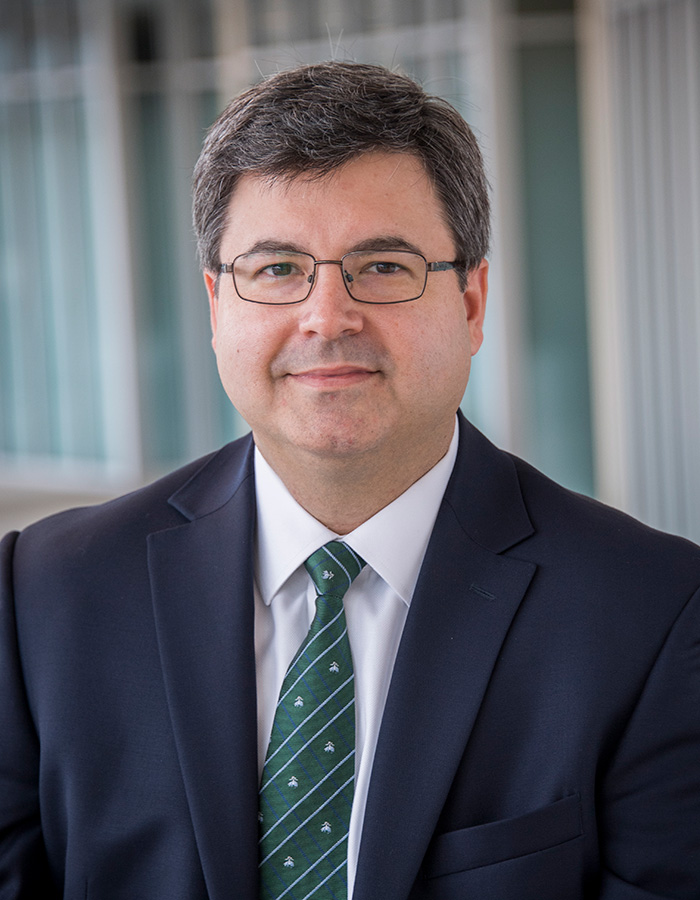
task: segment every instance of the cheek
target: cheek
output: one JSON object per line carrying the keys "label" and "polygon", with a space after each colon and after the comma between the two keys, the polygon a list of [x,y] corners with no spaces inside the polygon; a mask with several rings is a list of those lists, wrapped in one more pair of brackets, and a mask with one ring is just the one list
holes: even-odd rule
{"label": "cheek", "polygon": [[420,391],[430,404],[451,408],[460,404],[469,377],[471,357],[469,328],[465,317],[452,316],[429,322],[422,334],[422,340],[416,347],[416,359],[420,360],[421,369],[416,376],[422,386]]}
{"label": "cheek", "polygon": [[470,357],[470,336],[468,323],[465,315],[458,309],[451,314],[435,315],[425,321],[412,337],[410,350],[406,355],[412,358],[414,365],[420,366],[422,373],[430,382],[443,381],[452,377],[458,378],[468,365]]}
{"label": "cheek", "polygon": [[221,319],[218,329],[216,355],[221,382],[231,402],[251,426],[261,415],[270,410],[279,393],[277,384],[272,375],[272,365],[275,359],[289,342],[293,329],[289,316],[271,316],[269,309],[243,303]]}
{"label": "cheek", "polygon": [[249,327],[246,323],[229,316],[220,321],[215,338],[215,350],[220,377],[228,393],[245,391],[250,383],[259,381],[261,371],[264,366],[264,341],[254,328]]}

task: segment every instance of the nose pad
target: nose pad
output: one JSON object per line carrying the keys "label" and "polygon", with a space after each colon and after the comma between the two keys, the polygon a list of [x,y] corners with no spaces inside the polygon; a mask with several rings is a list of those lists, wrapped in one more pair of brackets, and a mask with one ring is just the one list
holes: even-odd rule
{"label": "nose pad", "polygon": [[313,271],[307,276],[307,281],[311,286],[309,291],[309,295],[314,288],[317,280],[319,266],[323,265],[338,266],[341,271],[341,276],[343,283],[346,287],[354,281],[353,276],[347,271],[344,268],[341,260],[317,260],[315,262]]}

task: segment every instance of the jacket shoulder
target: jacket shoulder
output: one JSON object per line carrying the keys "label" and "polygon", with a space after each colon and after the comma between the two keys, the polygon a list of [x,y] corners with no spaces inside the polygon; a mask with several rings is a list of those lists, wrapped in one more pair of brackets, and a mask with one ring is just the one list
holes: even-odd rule
{"label": "jacket shoulder", "polygon": [[688,578],[690,583],[700,584],[700,547],[688,539],[656,529],[619,510],[592,498],[563,487],[523,460],[508,454],[516,470],[523,501],[535,529],[531,541],[546,558],[567,558],[573,566],[579,560],[591,567],[596,565],[620,572],[636,573],[643,577],[657,570],[660,579]]}
{"label": "jacket shoulder", "polygon": [[178,496],[199,492],[211,505],[218,494],[223,502],[234,489],[237,482],[250,467],[252,440],[247,436],[224,446],[218,450],[190,462],[144,486],[101,504],[70,509],[55,514],[30,525],[17,536],[17,552],[45,562],[58,557],[64,560],[84,558],[99,545],[108,549],[115,546],[142,545],[146,534],[179,526],[193,517],[189,510],[177,501]]}

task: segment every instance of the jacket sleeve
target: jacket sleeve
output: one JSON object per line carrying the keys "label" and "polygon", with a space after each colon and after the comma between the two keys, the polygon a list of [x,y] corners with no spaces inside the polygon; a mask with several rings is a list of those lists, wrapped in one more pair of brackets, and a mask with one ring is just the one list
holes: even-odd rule
{"label": "jacket sleeve", "polygon": [[679,616],[654,664],[617,750],[603,787],[600,843],[605,867],[600,895],[601,900],[635,900],[672,897],[681,900],[697,900],[700,896],[700,593],[698,589]]}
{"label": "jacket sleeve", "polygon": [[39,743],[32,719],[22,678],[22,668],[17,640],[14,605],[12,558],[18,534],[12,532],[0,544],[0,900],[45,900],[58,896],[51,881],[46,853],[42,836],[39,802]]}

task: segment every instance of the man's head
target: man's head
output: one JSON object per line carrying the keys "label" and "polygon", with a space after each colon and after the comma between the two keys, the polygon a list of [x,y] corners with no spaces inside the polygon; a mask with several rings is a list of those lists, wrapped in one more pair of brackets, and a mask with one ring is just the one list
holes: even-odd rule
{"label": "man's head", "polygon": [[[219,373],[231,401],[252,428],[257,447],[305,507],[340,534],[394,499],[445,454],[453,432],[455,415],[468,380],[471,356],[480,348],[487,287],[488,202],[480,154],[468,127],[448,105],[427,98],[410,80],[373,67],[331,63],[280,75],[242,95],[219,119],[208,136],[195,176],[195,212]],[[341,521],[328,507],[343,498],[343,484],[349,489],[356,511]]]}
{"label": "man's head", "polygon": [[445,220],[455,240],[457,258],[465,261],[468,271],[476,267],[487,253],[490,235],[488,190],[480,150],[468,125],[447,101],[428,95],[411,79],[378,66],[339,62],[329,62],[281,72],[242,93],[225,109],[209,131],[194,173],[194,221],[202,269],[214,272],[219,271],[221,239],[227,224],[230,198],[240,176],[251,173],[274,179],[296,178],[301,174],[323,177],[360,155],[376,150],[411,154],[420,160],[444,209]]}

